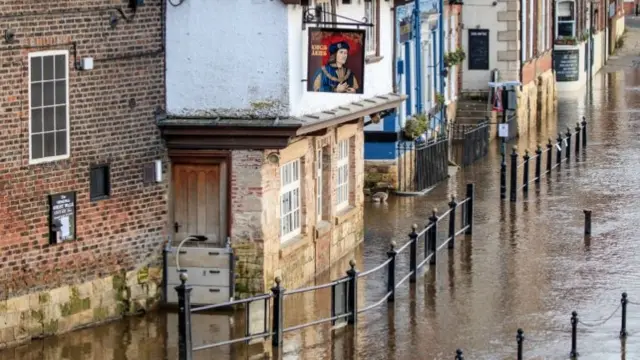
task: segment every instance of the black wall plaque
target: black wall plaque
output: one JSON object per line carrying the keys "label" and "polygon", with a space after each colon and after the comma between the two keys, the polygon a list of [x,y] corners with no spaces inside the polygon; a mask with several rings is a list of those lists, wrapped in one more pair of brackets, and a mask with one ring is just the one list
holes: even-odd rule
{"label": "black wall plaque", "polygon": [[76,196],[75,192],[67,192],[65,193],[49,195],[49,214],[50,244],[55,244],[67,241],[75,240],[76,236]]}
{"label": "black wall plaque", "polygon": [[553,67],[556,72],[556,81],[562,82],[573,81],[579,81],[579,49],[567,49],[565,50],[553,50]]}
{"label": "black wall plaque", "polygon": [[490,49],[489,36],[489,29],[468,29],[468,51],[467,55],[468,61],[468,70],[489,70],[489,53]]}

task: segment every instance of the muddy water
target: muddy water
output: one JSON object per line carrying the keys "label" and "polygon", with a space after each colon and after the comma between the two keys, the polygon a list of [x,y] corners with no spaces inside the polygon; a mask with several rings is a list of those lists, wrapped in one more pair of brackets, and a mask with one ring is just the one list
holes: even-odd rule
{"label": "muddy water", "polygon": [[[415,285],[406,284],[398,288],[395,301],[360,315],[357,334],[345,329],[332,333],[325,324],[289,333],[280,354],[273,354],[269,345],[223,347],[196,353],[195,359],[246,359],[271,354],[286,359],[453,359],[455,348],[462,348],[469,359],[515,359],[516,328],[524,328],[525,338],[525,359],[567,359],[570,348],[570,314],[574,309],[579,313],[578,350],[582,359],[640,359],[640,305],[630,304],[628,312],[629,337],[625,343],[619,340],[620,311],[606,321],[618,306],[621,292],[626,291],[633,302],[640,304],[640,226],[640,208],[636,205],[640,198],[640,72],[631,67],[615,73],[597,75],[592,94],[559,100],[558,120],[549,119],[529,135],[518,140],[519,149],[534,149],[536,144],[571,126],[583,115],[589,120],[589,145],[585,154],[556,170],[515,204],[499,201],[499,144],[493,143],[488,156],[471,167],[460,170],[425,197],[405,198],[392,197],[386,205],[367,203],[365,242],[355,255],[359,269],[368,269],[384,261],[390,239],[404,244],[412,223],[424,224],[432,208],[444,209],[451,194],[462,195],[467,181],[476,183],[475,227],[473,237],[459,238],[455,249],[441,253],[436,267],[422,272]],[[0,353],[0,360],[83,360],[88,359],[141,360],[176,359],[177,317],[174,313],[156,313],[140,318],[133,318],[56,337],[33,341],[27,345]],[[194,344],[198,345],[243,335],[242,316],[204,314],[194,316]],[[323,290],[315,293],[294,295],[287,299],[285,325],[291,326],[329,315],[330,291]],[[360,283],[360,306],[375,303],[385,292],[385,273],[379,271]],[[593,236],[585,239],[582,233],[583,209],[593,210]],[[331,278],[343,276],[347,264],[342,264],[332,271]],[[407,254],[399,255],[399,271],[406,272],[407,262]]]}

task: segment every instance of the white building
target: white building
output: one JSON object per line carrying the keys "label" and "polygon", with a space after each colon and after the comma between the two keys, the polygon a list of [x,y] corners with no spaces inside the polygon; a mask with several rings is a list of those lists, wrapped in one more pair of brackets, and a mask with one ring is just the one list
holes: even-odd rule
{"label": "white building", "polygon": [[[186,234],[210,232],[209,246],[223,246],[228,239],[238,258],[235,269],[235,293],[261,293],[267,291],[276,276],[282,276],[284,286],[290,288],[306,282],[351,251],[362,239],[363,211],[363,128],[365,119],[376,119],[400,105],[405,97],[392,93],[392,2],[382,0],[360,1],[314,1],[307,7],[288,0],[173,0],[166,12],[166,114],[159,115],[158,124],[166,141],[173,173],[170,216],[176,224],[174,242]],[[204,210],[182,205],[185,200],[204,196],[201,190],[210,188],[218,195],[205,200]],[[207,298],[208,302],[222,301],[234,292],[233,287],[222,292],[221,298]],[[308,64],[310,50],[313,63],[310,70]],[[203,289],[214,285],[205,283]]]}

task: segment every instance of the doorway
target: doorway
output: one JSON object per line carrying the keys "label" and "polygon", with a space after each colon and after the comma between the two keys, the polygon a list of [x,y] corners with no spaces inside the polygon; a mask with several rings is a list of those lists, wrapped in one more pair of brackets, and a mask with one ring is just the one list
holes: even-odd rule
{"label": "doorway", "polygon": [[227,162],[220,160],[215,162],[201,163],[174,162],[172,166],[173,202],[173,219],[174,241],[179,242],[189,236],[197,236],[203,242],[216,247],[224,247],[227,239],[228,213],[228,183]]}

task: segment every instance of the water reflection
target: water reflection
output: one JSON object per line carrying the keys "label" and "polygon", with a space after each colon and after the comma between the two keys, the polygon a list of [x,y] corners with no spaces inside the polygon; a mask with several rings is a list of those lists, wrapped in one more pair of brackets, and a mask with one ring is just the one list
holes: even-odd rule
{"label": "water reflection", "polygon": [[[371,268],[385,260],[389,243],[393,238],[400,245],[404,243],[413,223],[424,226],[433,207],[444,211],[451,195],[462,196],[466,182],[476,183],[474,237],[459,237],[455,249],[442,251],[436,266],[421,272],[416,283],[399,286],[394,302],[360,315],[357,332],[346,328],[332,332],[327,324],[285,334],[284,348],[275,351],[267,344],[227,346],[196,353],[196,359],[248,359],[268,356],[285,359],[368,359],[453,358],[456,347],[464,349],[466,357],[479,360],[515,358],[517,327],[525,330],[525,354],[528,359],[565,359],[570,349],[570,312],[576,309],[585,323],[605,318],[617,307],[622,290],[640,304],[640,271],[636,266],[640,252],[640,228],[633,226],[640,218],[636,204],[640,199],[640,156],[640,112],[627,109],[640,107],[640,92],[627,90],[639,86],[639,78],[623,73],[601,73],[594,79],[592,95],[560,100],[557,121],[548,117],[530,134],[518,140],[519,149],[534,149],[567,128],[573,127],[583,114],[589,119],[589,145],[578,160],[574,157],[537,184],[531,184],[527,199],[520,192],[516,204],[499,201],[499,143],[493,143],[487,157],[471,167],[462,169],[426,196],[411,198],[392,197],[387,204],[367,204],[365,242],[355,255],[359,270]],[[122,321],[57,337],[34,341],[25,346],[0,353],[0,360],[63,359],[75,360],[96,359],[115,360],[176,359],[176,313],[162,313]],[[599,327],[579,329],[578,349],[582,359],[640,359],[640,343],[618,339],[620,317],[616,316]],[[241,314],[194,315],[194,341],[197,345],[243,335],[244,321]],[[329,315],[330,290],[287,297],[285,323],[289,327]],[[386,292],[385,271],[369,275],[359,283],[360,306],[372,304]],[[629,305],[628,326],[631,337],[640,332],[640,306]],[[318,283],[343,276],[348,267],[346,260],[319,279]],[[583,209],[593,210],[592,236],[583,235]],[[406,254],[398,257],[398,274],[406,274],[408,262]]]}

